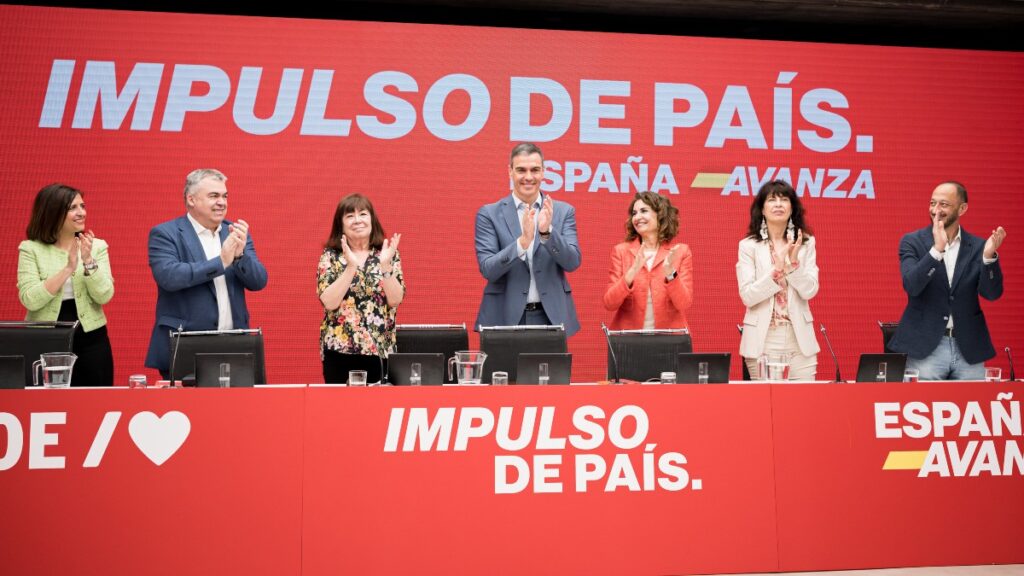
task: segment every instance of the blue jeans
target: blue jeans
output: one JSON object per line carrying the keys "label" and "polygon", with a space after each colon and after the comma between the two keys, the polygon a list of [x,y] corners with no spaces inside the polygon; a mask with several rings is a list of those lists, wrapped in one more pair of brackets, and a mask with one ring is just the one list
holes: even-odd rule
{"label": "blue jeans", "polygon": [[906,369],[918,369],[920,380],[985,380],[984,363],[969,364],[962,356],[954,338],[947,336],[943,336],[938,345],[929,356],[920,359],[908,357]]}

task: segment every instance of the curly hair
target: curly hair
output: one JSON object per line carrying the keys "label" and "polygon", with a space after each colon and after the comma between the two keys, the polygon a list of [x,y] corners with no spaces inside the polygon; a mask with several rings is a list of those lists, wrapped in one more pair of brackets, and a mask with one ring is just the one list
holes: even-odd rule
{"label": "curly hair", "polygon": [[668,197],[650,191],[638,192],[628,205],[627,214],[627,219],[625,223],[626,234],[625,241],[630,242],[639,237],[632,223],[633,210],[636,202],[641,201],[652,209],[657,214],[659,229],[659,242],[666,242],[672,240],[677,234],[679,230],[678,209],[673,206]]}

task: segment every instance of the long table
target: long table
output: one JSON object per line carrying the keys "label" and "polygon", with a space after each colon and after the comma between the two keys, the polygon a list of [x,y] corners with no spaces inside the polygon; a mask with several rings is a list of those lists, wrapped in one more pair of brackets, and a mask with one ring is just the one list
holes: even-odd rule
{"label": "long table", "polygon": [[1024,446],[1021,429],[1022,383],[973,383],[558,386],[357,388],[302,386],[231,389],[0,390],[0,571],[7,574],[644,574],[792,571],[1024,562]]}

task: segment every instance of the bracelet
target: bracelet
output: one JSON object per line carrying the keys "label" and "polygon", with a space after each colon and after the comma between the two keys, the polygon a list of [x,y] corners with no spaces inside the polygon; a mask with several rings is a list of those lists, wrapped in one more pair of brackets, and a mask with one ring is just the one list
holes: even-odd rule
{"label": "bracelet", "polygon": [[538,232],[540,236],[546,238],[550,236],[551,234],[550,230],[547,232]]}

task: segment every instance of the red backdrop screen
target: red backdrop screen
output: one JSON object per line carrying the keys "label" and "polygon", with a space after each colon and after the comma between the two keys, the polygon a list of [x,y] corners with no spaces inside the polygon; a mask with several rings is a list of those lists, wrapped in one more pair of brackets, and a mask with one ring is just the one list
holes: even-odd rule
{"label": "red backdrop screen", "polygon": [[[248,296],[253,325],[265,329],[269,380],[276,382],[319,382],[318,328],[322,312],[315,290],[315,268],[337,201],[352,191],[370,195],[387,232],[403,233],[401,248],[408,294],[399,311],[399,323],[473,323],[483,287],[472,246],[475,210],[509,192],[507,156],[515,141],[539,142],[547,161],[546,191],[576,206],[583,265],[569,276],[583,329],[570,342],[576,381],[604,376],[605,348],[599,325],[612,316],[601,307],[611,247],[621,240],[631,194],[647,188],[668,195],[680,209],[681,236],[694,250],[695,301],[689,315],[696,351],[738,351],[736,324],[744,314],[735,281],[736,244],[746,231],[751,195],[766,178],[789,178],[801,193],[817,238],[821,290],[811,304],[816,320],[828,325],[845,375],[852,378],[858,353],[882,349],[877,320],[898,320],[905,302],[896,250],[901,234],[928,224],[927,202],[936,183],[950,178],[965,182],[971,197],[964,228],[983,237],[1002,224],[1010,235],[1001,252],[1007,290],[1000,301],[983,304],[997,348],[1022,344],[1014,323],[1024,298],[1019,279],[1023,260],[1016,223],[1024,216],[1016,187],[1024,178],[1024,55],[1006,53],[448,26],[161,14],[0,6],[0,107],[0,247],[0,318],[23,319],[15,288],[16,258],[35,192],[58,180],[84,190],[90,228],[108,242],[117,293],[106,307],[119,384],[141,369],[154,317],[156,289],[147,264],[146,243],[150,227],[184,213],[182,191],[185,174],[198,167],[217,167],[229,176],[229,219],[245,218],[270,278],[268,288]],[[818,377],[830,376],[832,363],[823,349]]]}

